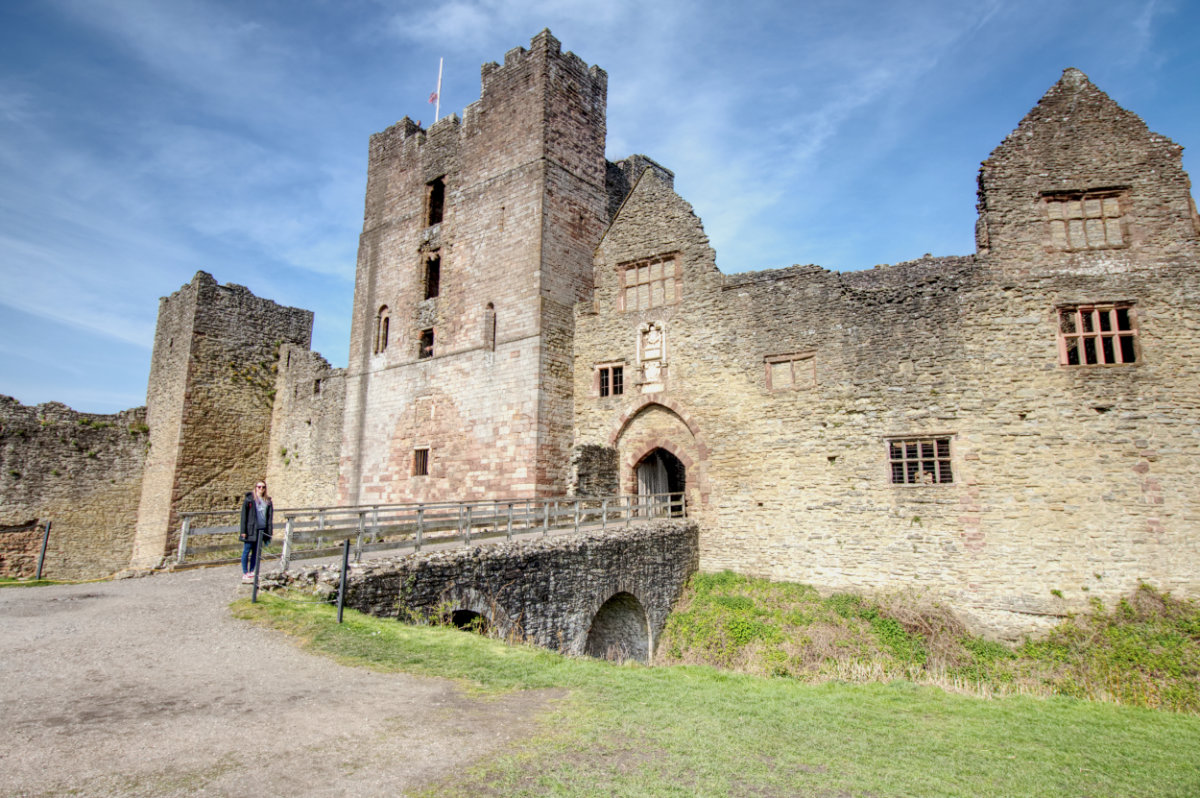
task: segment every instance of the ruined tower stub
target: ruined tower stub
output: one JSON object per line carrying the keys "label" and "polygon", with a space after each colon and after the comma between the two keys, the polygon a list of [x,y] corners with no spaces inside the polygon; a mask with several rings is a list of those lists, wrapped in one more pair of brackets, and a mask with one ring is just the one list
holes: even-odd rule
{"label": "ruined tower stub", "polygon": [[192,510],[235,509],[242,494],[266,471],[278,346],[286,342],[309,347],[313,312],[285,306],[254,296],[248,289],[234,284],[218,285],[211,275],[199,271],[190,283],[160,302],[147,395],[147,420],[150,430],[131,566],[135,568],[155,567],[177,542],[178,512]]}
{"label": "ruined tower stub", "polygon": [[483,65],[481,99],[466,108],[462,120],[448,116],[425,130],[407,118],[371,138],[364,226],[360,241],[346,390],[346,409],[339,480],[339,501],[346,504],[555,494],[562,491],[572,432],[572,340],[574,303],[591,296],[591,255],[607,221],[604,148],[607,75],[561,47],[545,30],[529,46],[508,51],[502,64]]}

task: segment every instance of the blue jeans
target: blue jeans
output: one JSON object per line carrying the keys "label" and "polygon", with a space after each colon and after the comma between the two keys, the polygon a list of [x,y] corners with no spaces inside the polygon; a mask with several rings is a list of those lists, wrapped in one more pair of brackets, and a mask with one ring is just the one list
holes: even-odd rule
{"label": "blue jeans", "polygon": [[253,539],[244,543],[244,547],[241,560],[243,573],[248,573],[255,570],[256,564],[256,560],[255,543]]}

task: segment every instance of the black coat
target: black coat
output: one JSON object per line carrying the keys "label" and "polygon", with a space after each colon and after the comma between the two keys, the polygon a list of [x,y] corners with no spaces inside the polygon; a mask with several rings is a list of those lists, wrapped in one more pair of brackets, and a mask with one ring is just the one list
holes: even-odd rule
{"label": "black coat", "polygon": [[[244,498],[241,513],[239,540],[245,542],[253,542],[257,524],[257,512],[254,500],[253,492],[247,492]],[[267,545],[273,537],[273,503],[268,497],[266,511],[266,524],[262,538],[262,545]]]}

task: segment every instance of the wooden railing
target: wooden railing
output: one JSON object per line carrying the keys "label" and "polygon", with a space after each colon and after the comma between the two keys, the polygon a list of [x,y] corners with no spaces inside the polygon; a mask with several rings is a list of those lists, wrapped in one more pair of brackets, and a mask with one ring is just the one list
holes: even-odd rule
{"label": "wooden railing", "polygon": [[[444,548],[592,530],[662,518],[686,517],[688,508],[683,492],[637,496],[633,495],[593,498],[513,499],[453,503],[387,504],[360,506],[275,509],[275,537],[262,556],[280,559],[284,571],[293,560],[335,554],[345,540],[354,540],[354,561],[359,561],[364,553],[390,549]],[[237,539],[241,511],[182,512],[176,565],[236,562],[243,547]]]}

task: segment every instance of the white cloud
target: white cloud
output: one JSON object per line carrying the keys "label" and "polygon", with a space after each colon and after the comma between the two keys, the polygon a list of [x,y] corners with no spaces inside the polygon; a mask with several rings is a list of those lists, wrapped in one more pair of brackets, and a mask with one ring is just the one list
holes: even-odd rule
{"label": "white cloud", "polygon": [[203,0],[173,0],[167,3],[156,0],[55,0],[70,20],[86,25],[117,42],[159,73],[194,90],[226,99],[251,95],[268,102],[270,94],[263,90],[278,80],[282,72],[281,61],[285,51],[270,30],[251,19],[232,14],[223,6]]}

